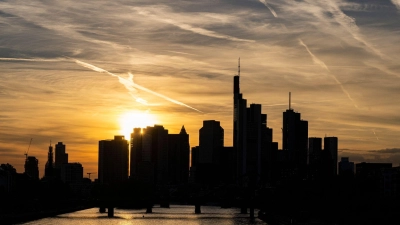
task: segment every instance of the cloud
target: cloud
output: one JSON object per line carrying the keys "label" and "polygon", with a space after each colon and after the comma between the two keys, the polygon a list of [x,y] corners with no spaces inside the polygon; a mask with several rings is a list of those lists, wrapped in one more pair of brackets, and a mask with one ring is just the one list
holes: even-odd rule
{"label": "cloud", "polygon": [[143,9],[139,8],[133,8],[141,15],[146,16],[161,22],[167,23],[175,26],[180,28],[180,29],[192,32],[198,34],[210,37],[229,40],[231,41],[246,42],[255,42],[254,40],[242,39],[234,37],[227,35],[221,34],[217,32],[209,30],[199,27],[195,27],[189,24],[183,23],[185,22],[178,21],[171,19],[162,17],[151,13]]}
{"label": "cloud", "polygon": [[[306,44],[300,39],[299,40],[300,44],[305,47],[307,51],[310,55],[312,58],[314,63],[320,66],[329,72],[329,69],[323,61],[319,59],[311,52]],[[357,104],[355,102],[352,98],[349,93],[344,87],[342,83],[338,80],[336,76],[332,73],[332,76],[335,81],[341,88],[343,92],[354,105],[357,109],[358,108]]]}
{"label": "cloud", "polygon": [[400,11],[400,0],[391,0],[391,1]]}
{"label": "cloud", "polygon": [[279,17],[278,16],[274,9],[271,7],[270,7],[266,1],[267,0],[258,0],[262,3],[268,8],[275,18]]}

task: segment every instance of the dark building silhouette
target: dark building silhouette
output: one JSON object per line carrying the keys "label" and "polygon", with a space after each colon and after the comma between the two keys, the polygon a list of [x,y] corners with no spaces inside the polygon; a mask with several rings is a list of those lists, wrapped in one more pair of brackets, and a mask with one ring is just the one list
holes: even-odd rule
{"label": "dark building silhouette", "polygon": [[322,153],[322,138],[314,137],[310,137],[309,139],[309,143],[308,148],[309,146],[308,156],[309,154],[308,161],[308,179],[312,180],[316,180],[320,178],[321,176]]}
{"label": "dark building silhouette", "polygon": [[282,150],[287,152],[289,162],[294,170],[292,171],[297,171],[298,176],[303,177],[305,176],[307,166],[308,146],[308,122],[304,120],[301,120],[301,114],[294,111],[291,107],[291,93],[289,93],[289,108],[283,114],[282,140]]}
{"label": "dark building silhouette", "polygon": [[128,142],[123,136],[114,136],[114,140],[103,140],[99,141],[99,146],[98,175],[98,179],[101,184],[107,184],[111,186],[117,185],[127,181],[128,177],[129,151],[129,147]]}
{"label": "dark building silhouette", "polygon": [[132,179],[161,185],[162,184],[170,184],[185,183],[188,181],[189,171],[189,153],[190,155],[189,136],[183,126],[179,134],[168,134],[168,130],[164,129],[164,127],[160,125],[156,125],[152,127],[148,126],[146,129],[135,128],[131,136],[131,173],[130,175]]}
{"label": "dark building silhouette", "polygon": [[79,163],[64,163],[63,165],[62,163],[60,170],[61,180],[65,183],[74,183],[81,182],[83,178],[83,168],[81,164]]}
{"label": "dark building silhouette", "polygon": [[341,157],[341,160],[338,164],[338,169],[339,176],[350,176],[350,177],[354,176],[355,169],[354,162],[350,162],[349,159],[349,157]]}
{"label": "dark building silhouette", "polygon": [[[386,188],[386,195],[388,191],[388,185],[392,183],[389,179],[392,177],[392,172],[393,172],[391,163],[369,163],[364,162],[356,164],[356,178],[358,185],[358,192],[368,198],[368,197],[385,195],[385,190]],[[386,182],[385,180],[386,177]]]}
{"label": "dark building silhouette", "polygon": [[240,62],[239,60],[238,75],[234,76],[233,94],[234,101],[233,124],[233,146],[236,152],[237,168],[236,174],[238,183],[246,186],[249,182],[253,184],[260,180],[260,176],[264,173],[262,170],[262,162],[266,163],[266,159],[263,160],[263,155],[267,156],[266,152],[272,140],[268,140],[272,137],[272,129],[267,129],[267,115],[261,113],[261,104],[251,104],[249,108],[247,108],[247,101],[240,92]]}
{"label": "dark building silhouette", "polygon": [[62,142],[58,142],[55,146],[55,168],[60,169],[62,164],[68,163],[68,154],[66,152],[66,147]]}
{"label": "dark building silhouette", "polygon": [[330,170],[328,173],[328,174],[333,176],[337,175],[338,155],[338,138],[336,137],[324,137],[324,150],[326,155],[329,155],[325,158],[329,161]]}
{"label": "dark building silhouette", "polygon": [[8,164],[1,164],[0,167],[0,193],[4,193],[2,192],[8,193],[12,192],[16,185],[16,177],[17,173],[15,168],[11,165],[7,163]]}
{"label": "dark building silhouette", "polygon": [[46,178],[50,178],[54,176],[54,169],[53,152],[53,148],[50,143],[48,153],[48,157],[47,161],[45,165],[45,170],[44,177]]}
{"label": "dark building silhouette", "polygon": [[37,158],[33,156],[28,156],[25,161],[25,165],[24,166],[25,172],[31,179],[35,180],[39,180],[39,168],[38,166],[39,162]]}
{"label": "dark building silhouette", "polygon": [[189,140],[189,136],[186,131],[183,125],[179,134],[168,134],[168,162],[169,180],[171,184],[179,184],[188,182],[189,172],[189,155],[190,149]]}
{"label": "dark building silhouette", "polygon": [[221,152],[223,151],[224,141],[224,129],[220,125],[220,121],[211,120],[203,121],[203,127],[199,131],[199,144],[198,148],[192,149],[192,158],[193,156],[193,151],[195,151],[194,156],[194,160],[192,160],[192,167],[195,171],[195,182],[198,183],[211,184],[215,184],[220,181],[221,173]]}

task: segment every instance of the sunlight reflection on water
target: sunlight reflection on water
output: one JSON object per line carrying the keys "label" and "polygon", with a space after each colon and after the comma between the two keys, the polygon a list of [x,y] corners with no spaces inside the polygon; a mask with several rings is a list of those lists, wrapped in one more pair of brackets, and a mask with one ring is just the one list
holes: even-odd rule
{"label": "sunlight reflection on water", "polygon": [[[78,224],[99,225],[107,224],[130,225],[151,225],[155,224],[176,225],[200,225],[211,224],[226,225],[267,224],[257,218],[252,222],[249,218],[249,214],[239,214],[240,210],[235,208],[225,209],[214,206],[202,206],[201,208],[202,214],[194,214],[194,206],[171,205],[171,208],[162,208],[155,206],[152,214],[146,214],[145,209],[135,210],[116,209],[115,211],[114,218],[108,218],[106,213],[102,214],[98,212],[98,208],[94,208],[60,215],[55,217],[51,217],[25,223],[26,224],[34,225],[39,224],[55,224],[60,225],[69,224],[80,225]],[[258,211],[254,213],[257,215]]]}

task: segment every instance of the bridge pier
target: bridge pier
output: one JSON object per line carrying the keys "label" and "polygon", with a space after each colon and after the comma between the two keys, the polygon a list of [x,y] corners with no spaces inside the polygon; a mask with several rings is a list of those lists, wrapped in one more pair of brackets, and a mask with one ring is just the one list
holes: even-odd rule
{"label": "bridge pier", "polygon": [[146,208],[146,213],[152,213],[152,206],[151,205]]}
{"label": "bridge pier", "polygon": [[110,218],[114,217],[114,207],[108,207],[108,217]]}
{"label": "bridge pier", "polygon": [[99,207],[99,212],[101,213],[105,213],[106,212],[106,208],[102,206]]}
{"label": "bridge pier", "polygon": [[250,208],[250,219],[254,220],[255,216],[254,218],[254,208],[252,205]]}
{"label": "bridge pier", "polygon": [[247,214],[247,207],[243,206],[241,208],[241,214]]}
{"label": "bridge pier", "polygon": [[195,214],[201,214],[201,205],[199,204],[195,204]]}

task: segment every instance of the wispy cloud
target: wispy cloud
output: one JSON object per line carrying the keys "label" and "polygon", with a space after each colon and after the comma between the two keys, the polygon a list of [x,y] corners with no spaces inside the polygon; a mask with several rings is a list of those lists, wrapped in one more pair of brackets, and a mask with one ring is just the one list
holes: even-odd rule
{"label": "wispy cloud", "polygon": [[279,17],[278,16],[274,9],[271,7],[269,5],[266,1],[267,0],[258,0],[262,3],[268,8],[275,18]]}
{"label": "wispy cloud", "polygon": [[254,42],[256,41],[252,40],[237,38],[232,36],[226,35],[213,31],[209,30],[199,27],[195,27],[189,24],[179,21],[174,20],[172,19],[164,18],[158,15],[152,14],[149,12],[143,9],[139,8],[133,8],[141,15],[146,16],[159,21],[162,22],[170,24],[180,28],[180,29],[192,32],[198,34],[210,37],[229,40],[231,41],[246,42]]}
{"label": "wispy cloud", "polygon": [[[306,44],[300,39],[299,38],[299,43],[306,48],[307,52],[309,53],[312,58],[314,63],[320,66],[329,72],[330,72],[329,69],[323,61],[318,58],[311,52]],[[349,93],[344,87],[342,83],[338,80],[336,76],[332,73],[332,77],[335,81],[341,88],[343,92],[354,105],[357,109],[358,108],[357,104],[355,102],[352,97],[351,97]]]}
{"label": "wispy cloud", "polygon": [[400,11],[400,0],[391,0],[391,1]]}

